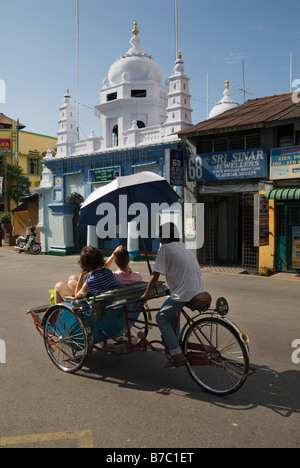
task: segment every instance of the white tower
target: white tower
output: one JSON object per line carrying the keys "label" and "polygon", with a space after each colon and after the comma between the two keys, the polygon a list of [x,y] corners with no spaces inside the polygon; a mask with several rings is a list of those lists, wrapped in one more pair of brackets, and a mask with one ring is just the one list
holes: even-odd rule
{"label": "white tower", "polygon": [[95,113],[101,120],[101,132],[103,139],[103,148],[126,145],[127,131],[158,126],[166,122],[166,109],[168,88],[163,83],[163,74],[161,69],[151,56],[143,52],[141,48],[141,41],[138,35],[137,22],[134,22],[133,36],[130,42],[132,47],[117,59],[110,68],[108,75],[103,82],[103,87],[100,92],[100,105],[95,106]]}
{"label": "white tower", "polygon": [[189,82],[190,80],[185,73],[184,62],[183,63],[181,52],[179,51],[177,59],[175,63],[174,74],[169,77],[169,88],[167,112],[166,135],[178,132],[187,128],[192,125],[192,118],[191,97],[189,90]]}
{"label": "white tower", "polygon": [[70,156],[69,143],[77,141],[79,139],[77,127],[76,109],[71,100],[71,96],[68,89],[64,97],[64,101],[63,105],[59,108],[60,112],[59,126],[57,134],[58,138],[57,145],[57,158],[63,157]]}

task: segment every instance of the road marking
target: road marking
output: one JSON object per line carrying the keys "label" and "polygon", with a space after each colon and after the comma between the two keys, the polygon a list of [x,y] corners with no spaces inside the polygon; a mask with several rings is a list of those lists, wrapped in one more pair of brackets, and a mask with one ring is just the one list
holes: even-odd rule
{"label": "road marking", "polygon": [[0,437],[0,447],[5,447],[13,445],[23,445],[28,444],[45,442],[63,440],[78,440],[79,448],[93,448],[93,440],[92,431],[88,430],[83,430],[85,431],[67,432],[48,433],[42,434],[36,434],[24,436],[12,437]]}

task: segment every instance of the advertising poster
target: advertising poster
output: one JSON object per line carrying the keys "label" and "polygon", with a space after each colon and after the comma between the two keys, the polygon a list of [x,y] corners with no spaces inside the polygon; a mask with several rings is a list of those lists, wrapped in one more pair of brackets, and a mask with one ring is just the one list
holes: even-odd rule
{"label": "advertising poster", "polygon": [[11,140],[9,139],[0,139],[0,153],[4,153],[12,151],[11,150]]}
{"label": "advertising poster", "polygon": [[300,271],[300,227],[293,227],[292,230],[292,267],[295,269],[299,269]]}
{"label": "advertising poster", "polygon": [[254,200],[254,246],[258,247],[269,246],[269,200],[265,199],[262,195],[255,195]]}
{"label": "advertising poster", "polygon": [[291,148],[285,148],[273,149],[271,155],[271,162],[270,177],[272,180],[283,179],[289,179],[300,178],[300,147],[293,147]]}

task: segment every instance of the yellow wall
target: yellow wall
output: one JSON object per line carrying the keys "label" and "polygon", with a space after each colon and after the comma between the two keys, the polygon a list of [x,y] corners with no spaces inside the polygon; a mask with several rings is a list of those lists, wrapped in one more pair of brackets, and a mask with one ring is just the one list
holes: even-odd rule
{"label": "yellow wall", "polygon": [[29,159],[42,159],[38,156],[40,156],[49,149],[53,151],[56,146],[57,140],[56,138],[27,132],[23,131],[19,131],[19,153],[20,155],[19,164],[22,168],[25,175],[29,176],[31,183],[31,191],[34,191],[34,187],[39,186],[40,180],[40,174],[34,175],[29,174]]}
{"label": "yellow wall", "polygon": [[[43,153],[50,149],[52,152],[56,146],[57,138],[33,133],[21,130],[19,132],[19,165],[23,170],[24,175],[28,177],[31,183],[30,191],[33,192],[35,187],[39,186],[40,180],[40,172],[36,175],[31,175],[29,170],[30,168],[29,159],[37,159],[39,162]],[[0,129],[0,139],[11,139],[11,154],[7,155],[7,163],[11,164],[15,163],[14,159],[14,155],[17,150],[16,132],[12,129]],[[11,200],[11,209],[13,209],[14,202]]]}
{"label": "yellow wall", "polygon": [[[270,234],[269,239],[269,246],[259,247],[259,271],[261,275],[267,275],[269,270],[274,273],[275,251],[275,200],[269,200],[269,230]],[[260,192],[263,196],[266,192]]]}

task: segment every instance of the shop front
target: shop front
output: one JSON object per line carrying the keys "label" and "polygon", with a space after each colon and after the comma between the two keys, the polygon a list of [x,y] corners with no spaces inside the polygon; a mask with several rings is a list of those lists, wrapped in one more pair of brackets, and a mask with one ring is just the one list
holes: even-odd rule
{"label": "shop front", "polygon": [[272,150],[270,164],[270,177],[274,182],[274,188],[266,192],[265,198],[274,201],[275,207],[275,270],[279,272],[300,272],[300,146],[284,148],[277,148]]}
{"label": "shop front", "polygon": [[275,271],[279,272],[300,272],[300,185],[299,188],[277,188],[270,190],[266,193],[266,198],[275,201]]}
{"label": "shop front", "polygon": [[232,266],[258,272],[259,268],[259,244],[255,244],[255,199],[260,193],[264,193],[270,186],[262,180],[268,177],[268,158],[266,148],[251,148],[224,152],[193,155],[188,157],[187,165],[188,169],[188,182],[197,182],[197,203],[203,203],[205,211],[204,246],[199,250],[198,258],[201,265]]}

